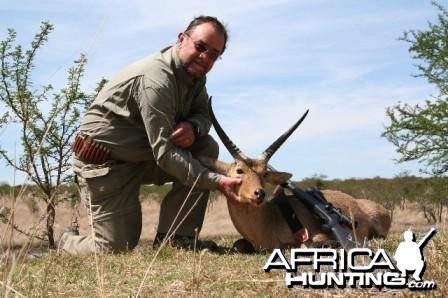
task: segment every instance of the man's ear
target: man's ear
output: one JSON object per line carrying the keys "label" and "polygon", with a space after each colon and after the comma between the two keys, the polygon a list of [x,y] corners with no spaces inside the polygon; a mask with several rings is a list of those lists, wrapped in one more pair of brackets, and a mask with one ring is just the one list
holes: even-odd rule
{"label": "man's ear", "polygon": [[220,161],[219,160],[208,157],[198,157],[199,161],[206,167],[217,173],[224,175],[227,175],[229,171],[231,164]]}
{"label": "man's ear", "polygon": [[176,43],[177,44],[179,44],[184,40],[185,36],[184,38],[184,33],[182,32],[181,31],[178,35],[178,37]]}
{"label": "man's ear", "polygon": [[292,174],[285,172],[267,171],[264,177],[265,182],[266,182],[272,185],[280,185],[288,181],[292,176]]}

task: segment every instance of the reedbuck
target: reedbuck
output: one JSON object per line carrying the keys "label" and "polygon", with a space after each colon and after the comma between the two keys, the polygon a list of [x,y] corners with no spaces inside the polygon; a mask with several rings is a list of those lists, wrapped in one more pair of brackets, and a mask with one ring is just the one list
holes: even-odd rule
{"label": "reedbuck", "polygon": [[[241,178],[242,182],[237,190],[240,200],[237,204],[228,200],[228,207],[231,219],[235,227],[245,240],[237,241],[236,245],[242,246],[236,249],[246,251],[248,247],[260,250],[298,246],[302,244],[291,231],[277,206],[271,201],[265,199],[266,195],[264,188],[265,183],[280,185],[287,181],[292,175],[284,172],[270,171],[268,167],[268,161],[272,156],[302,122],[307,112],[288,130],[274,142],[256,159],[247,157],[229,138],[219,124],[213,112],[210,98],[209,105],[209,110],[212,121],[218,136],[235,160],[233,163],[227,163],[217,160],[201,159],[205,165],[217,172],[228,176]],[[334,190],[323,190],[324,197],[337,208],[358,223],[354,233],[356,238],[359,242],[374,237],[386,237],[392,220],[387,210],[378,203],[364,199],[360,200],[342,192]],[[308,246],[321,245],[332,241],[332,237],[323,230],[311,211],[307,209],[299,199],[288,198],[297,216],[307,229],[309,238],[304,244]]]}

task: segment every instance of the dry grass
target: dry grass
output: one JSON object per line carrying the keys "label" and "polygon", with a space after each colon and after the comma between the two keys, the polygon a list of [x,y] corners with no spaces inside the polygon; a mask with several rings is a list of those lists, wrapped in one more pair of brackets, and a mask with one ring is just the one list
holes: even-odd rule
{"label": "dry grass", "polygon": [[[279,270],[274,270],[266,274],[262,269],[268,257],[267,253],[248,255],[233,254],[228,251],[235,237],[222,237],[214,239],[224,248],[221,253],[196,253],[166,248],[161,250],[156,261],[149,270],[148,275],[140,293],[141,297],[170,296],[227,297],[236,296],[240,297],[257,296],[278,297],[282,296],[289,297],[300,295],[313,296],[327,295],[332,296],[367,297],[373,295],[388,296],[392,295],[409,296],[416,294],[405,290],[386,290],[381,292],[369,289],[344,289],[316,290],[297,287],[289,289],[284,286],[284,273]],[[105,255],[101,264],[104,275],[104,284],[100,294],[97,281],[96,263],[94,257],[59,256],[52,254],[45,258],[18,262],[12,271],[13,273],[8,282],[8,286],[16,292],[26,296],[51,296],[82,297],[99,296],[112,297],[135,296],[148,266],[156,252],[146,241],[137,251],[118,255]],[[424,277],[436,281],[438,289],[430,294],[442,297],[447,295],[445,269],[448,260],[442,250],[448,246],[448,235],[441,231],[425,250],[425,254],[428,264]],[[395,247],[400,238],[398,234],[394,234],[388,241],[374,243],[381,247]],[[3,276],[7,273],[2,271]]]}
{"label": "dry grass", "polygon": [[[201,235],[206,237],[217,235],[238,235],[229,218],[225,200],[212,200],[208,208],[203,228]],[[18,201],[15,207],[15,213],[14,222],[20,227],[28,231],[36,229],[36,228],[43,232],[45,223],[42,219],[45,213],[45,204],[41,201],[31,203],[30,198],[26,197]],[[58,239],[63,230],[71,224],[74,218],[78,218],[81,234],[86,234],[90,232],[89,225],[89,220],[84,206],[77,205],[73,206],[68,202],[64,202],[57,205],[56,209],[55,232],[56,239]],[[146,199],[142,199],[143,225],[141,240],[152,240],[155,236],[158,219],[159,209],[159,201]],[[19,246],[29,242],[29,237],[19,233],[15,232],[12,242],[12,246]],[[0,208],[3,206],[10,206],[10,202],[5,197],[0,199]],[[6,229],[5,225],[0,223],[0,236],[5,235]],[[34,245],[38,245],[40,242],[34,240]],[[3,248],[7,243],[2,243]]]}
{"label": "dry grass", "polygon": [[[88,297],[94,296],[111,297],[125,297],[134,296],[139,292],[141,297],[179,296],[198,297],[259,297],[332,296],[366,297],[415,296],[417,293],[406,290],[390,290],[378,291],[370,289],[334,289],[320,290],[297,287],[289,289],[284,286],[284,271],[274,270],[267,274],[262,269],[270,253],[262,253],[250,255],[233,254],[229,251],[233,241],[238,238],[228,217],[225,202],[216,201],[208,213],[203,233],[208,238],[214,238],[222,248],[219,253],[183,251],[165,247],[158,252],[151,248],[151,240],[154,233],[158,211],[157,203],[144,201],[145,229],[141,243],[135,251],[123,254],[111,255],[83,256],[56,255],[53,251],[45,258],[31,259],[17,250],[7,252],[4,242],[2,265],[0,269],[2,294],[11,296]],[[443,297],[448,295],[448,291],[445,285],[447,281],[445,270],[448,266],[448,257],[445,251],[448,246],[448,235],[445,226],[438,226],[438,232],[425,249],[424,254],[427,261],[427,268],[424,275],[424,280],[434,280],[437,284],[437,290],[424,294]],[[424,223],[424,218],[414,206],[407,206],[406,210],[397,210],[390,236],[385,240],[373,240],[368,243],[373,248],[384,248],[392,255],[398,244],[402,239],[402,232],[409,227],[420,237],[430,227]],[[39,215],[29,216],[30,207],[18,205],[15,216],[16,222],[30,220],[38,221]],[[58,211],[57,227],[59,231],[66,223],[70,223],[72,210],[67,206]],[[18,238],[12,241],[17,245],[25,243]],[[81,226],[86,227],[86,221]],[[41,250],[46,250],[44,245]]]}

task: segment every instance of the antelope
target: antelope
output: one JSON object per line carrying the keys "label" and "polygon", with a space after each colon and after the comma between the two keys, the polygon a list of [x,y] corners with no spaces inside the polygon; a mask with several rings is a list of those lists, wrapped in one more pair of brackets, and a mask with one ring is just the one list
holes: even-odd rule
{"label": "antelope", "polygon": [[[230,139],[219,124],[213,111],[210,97],[209,104],[209,113],[213,124],[218,136],[234,159],[233,163],[227,163],[222,161],[202,158],[201,162],[214,171],[228,176],[240,178],[242,182],[236,190],[239,197],[239,202],[227,200],[228,210],[232,221],[236,229],[244,237],[234,244],[234,248],[239,251],[248,252],[254,250],[271,250],[275,248],[297,247],[303,244],[308,247],[312,247],[329,243],[335,243],[331,236],[322,229],[318,221],[299,199],[293,198],[288,198],[297,216],[306,228],[309,236],[305,242],[301,243],[291,231],[277,206],[272,201],[266,200],[266,192],[264,188],[265,183],[277,186],[286,182],[292,175],[288,173],[269,170],[268,162],[273,155],[296,129],[307,115],[308,111],[290,128],[275,141],[257,158],[249,158]],[[388,212],[382,205],[366,199],[358,200],[347,194],[336,190],[323,190],[322,192],[327,201],[358,223],[353,233],[358,242],[375,237],[386,237],[391,223],[391,218]]]}

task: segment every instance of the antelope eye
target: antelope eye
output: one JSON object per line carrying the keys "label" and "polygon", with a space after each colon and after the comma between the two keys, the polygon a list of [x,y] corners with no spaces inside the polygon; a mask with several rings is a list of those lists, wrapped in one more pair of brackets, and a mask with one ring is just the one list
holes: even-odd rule
{"label": "antelope eye", "polygon": [[243,169],[239,168],[236,170],[237,175],[238,174],[244,174],[244,173]]}

